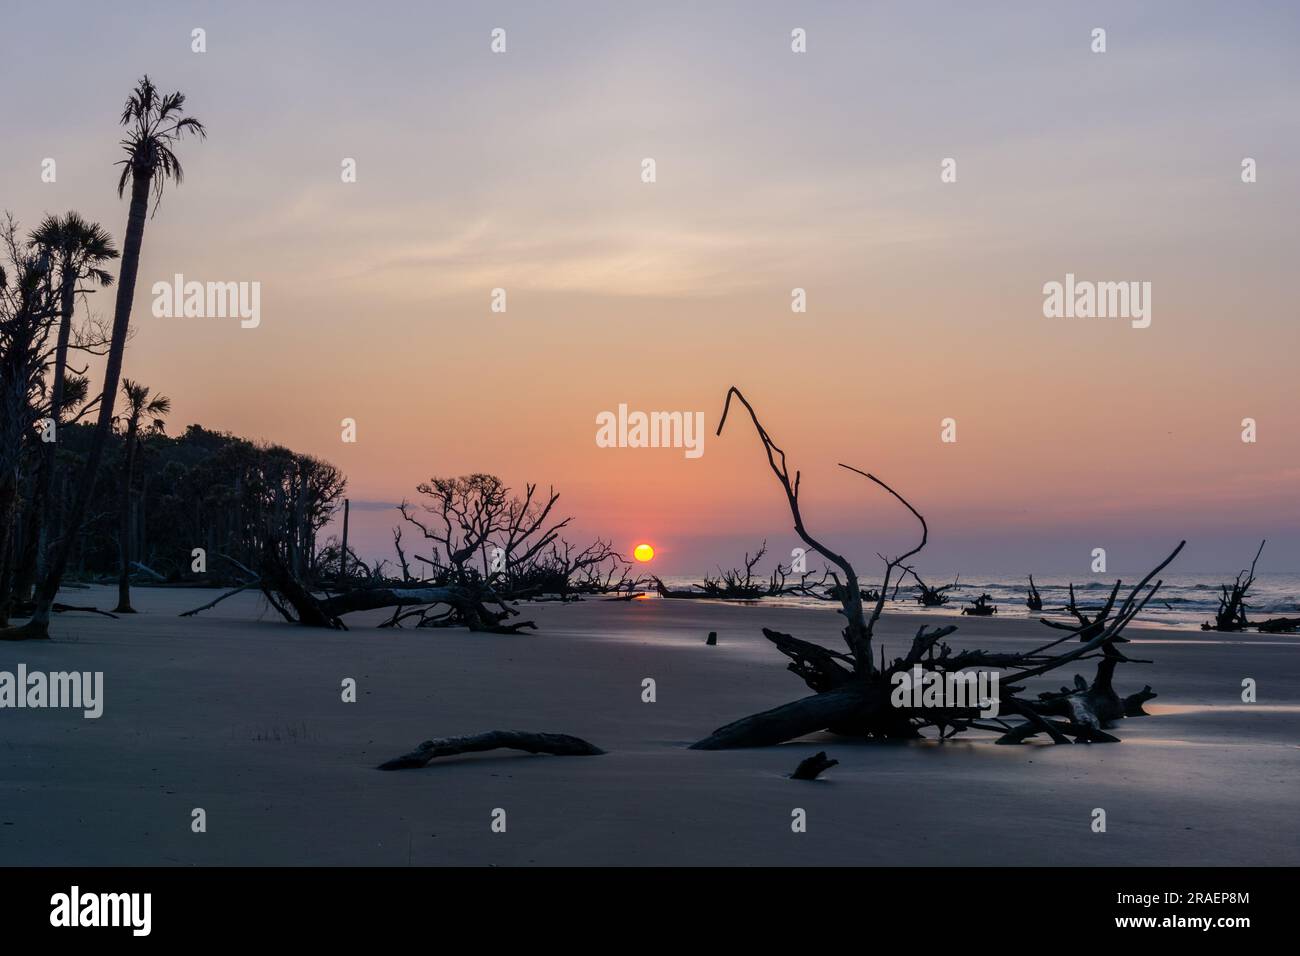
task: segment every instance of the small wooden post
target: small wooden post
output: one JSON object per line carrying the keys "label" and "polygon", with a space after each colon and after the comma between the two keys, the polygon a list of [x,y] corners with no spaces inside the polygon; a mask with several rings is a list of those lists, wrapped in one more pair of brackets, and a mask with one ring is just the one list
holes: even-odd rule
{"label": "small wooden post", "polygon": [[347,571],[348,539],[349,527],[349,514],[350,506],[349,499],[345,498],[344,503],[343,529],[342,532],[342,546],[340,560],[340,576],[346,579]]}

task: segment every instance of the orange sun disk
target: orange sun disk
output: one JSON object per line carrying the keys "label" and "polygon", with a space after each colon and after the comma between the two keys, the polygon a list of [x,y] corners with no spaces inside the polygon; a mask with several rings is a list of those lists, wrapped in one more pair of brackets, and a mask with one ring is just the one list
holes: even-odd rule
{"label": "orange sun disk", "polygon": [[634,558],[640,562],[649,562],[655,555],[654,549],[650,544],[643,543],[635,546],[633,553]]}

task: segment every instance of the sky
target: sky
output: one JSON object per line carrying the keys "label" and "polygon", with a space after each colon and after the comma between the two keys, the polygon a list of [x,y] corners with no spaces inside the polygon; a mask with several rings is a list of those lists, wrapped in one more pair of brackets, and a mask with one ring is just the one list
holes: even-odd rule
{"label": "sky", "polygon": [[[192,422],[315,454],[348,474],[354,539],[369,556],[387,555],[394,505],[429,477],[482,471],[558,489],[575,538],[654,543],[662,574],[688,574],[734,563],[765,539],[775,556],[800,544],[753,429],[738,418],[714,436],[727,387],[740,387],[801,473],[808,526],[873,574],[878,554],[911,546],[916,523],[888,496],[837,462],[879,474],[926,514],[932,534],[921,568],[1083,574],[1100,546],[1116,571],[1141,571],[1187,537],[1184,571],[1233,571],[1268,537],[1272,571],[1300,569],[1300,424],[1297,420],[1295,242],[1300,144],[1300,11],[1277,3],[518,3],[132,3],[128,13],[101,3],[6,4],[0,46],[0,203],[25,224],[73,208],[122,238],[127,210],[116,192],[120,105],[141,73],[185,94],[210,135],[180,145],[186,181],[169,189],[147,229],[125,373],[173,398],[172,433]],[[1070,273],[1084,280],[1151,282],[1151,326],[1135,329],[1126,318],[1045,318],[1043,286]],[[599,448],[595,417],[618,409],[703,412],[708,435],[698,459],[677,448]],[[153,317],[151,285],[179,273],[189,280],[261,283],[261,320]],[[1257,442],[1240,440],[1245,417],[1257,420]],[[41,181],[43,159],[57,160],[56,182]],[[1257,181],[1242,182],[1243,158],[1256,160]],[[805,289],[807,312],[791,311],[794,288]],[[506,52],[491,52],[493,29],[505,29]],[[793,29],[806,31],[806,53],[791,51]],[[342,419],[356,420],[356,442],[342,441]],[[495,288],[506,289],[506,312],[490,310]],[[342,182],[343,159],[356,160],[356,182]],[[944,159],[956,160],[956,182],[940,179]],[[956,442],[940,440],[946,418],[956,420]],[[1106,29],[1106,52],[1092,52],[1096,27]],[[206,52],[192,51],[193,29],[205,30]],[[643,182],[643,159],[655,160],[655,182]]]}

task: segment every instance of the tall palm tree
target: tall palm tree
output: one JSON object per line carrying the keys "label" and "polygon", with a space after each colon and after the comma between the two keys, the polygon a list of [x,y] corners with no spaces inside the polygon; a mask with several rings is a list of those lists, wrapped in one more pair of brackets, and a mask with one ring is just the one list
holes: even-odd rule
{"label": "tall palm tree", "polygon": [[127,131],[120,143],[127,156],[117,164],[123,167],[118,186],[119,197],[123,196],[130,182],[130,204],[117,291],[114,316],[97,423],[65,528],[54,550],[36,595],[34,614],[20,637],[47,638],[50,612],[90,498],[111,429],[150,199],[152,194],[155,213],[167,179],[181,183],[184,171],[172,147],[187,135],[207,136],[204,127],[196,118],[184,116],[185,95],[180,92],[161,94],[147,75],[142,78],[126,102],[119,122]]}
{"label": "tall palm tree", "polygon": [[31,233],[30,242],[33,247],[48,253],[55,272],[60,313],[47,416],[56,424],[55,441],[41,444],[36,477],[24,530],[24,539],[14,592],[19,599],[26,599],[44,561],[44,543],[51,516],[50,492],[57,452],[58,427],[66,403],[67,359],[75,300],[80,283],[88,281],[94,286],[109,287],[114,277],[101,267],[119,256],[111,237],[100,224],[88,222],[74,211],[62,216],[49,216]]}
{"label": "tall palm tree", "polygon": [[125,438],[124,459],[119,546],[120,557],[119,600],[115,613],[135,613],[130,603],[130,552],[132,500],[131,491],[135,461],[139,443],[139,428],[142,417],[150,419],[150,429],[162,433],[164,426],[163,418],[171,411],[170,399],[161,395],[151,397],[149,388],[125,378],[122,383],[122,391],[127,404],[123,414]]}

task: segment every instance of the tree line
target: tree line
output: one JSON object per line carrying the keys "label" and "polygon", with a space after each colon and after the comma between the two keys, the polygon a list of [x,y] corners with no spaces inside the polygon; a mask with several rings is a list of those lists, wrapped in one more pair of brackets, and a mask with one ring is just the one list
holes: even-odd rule
{"label": "tree line", "polygon": [[[90,576],[117,574],[119,587],[118,612],[131,612],[129,582],[137,570],[173,580],[204,571],[209,561],[249,562],[273,550],[294,570],[310,577],[316,557],[315,538],[343,493],[344,479],[332,465],[279,447],[261,445],[194,426],[175,439],[164,434],[170,399],[122,375],[137,277],[148,220],[159,211],[166,184],[183,182],[179,143],[207,137],[203,123],[187,113],[184,93],[163,93],[146,75],[135,85],[118,118],[123,130],[117,187],[119,198],[130,198],[120,251],[108,229],[73,212],[49,216],[27,234],[10,215],[0,226],[0,639],[47,638],[58,589],[70,572]],[[90,296],[113,290],[112,320],[101,320],[89,312]],[[92,359],[104,358],[103,378],[93,386],[87,372]],[[29,617],[22,626],[8,626],[11,617]]]}

